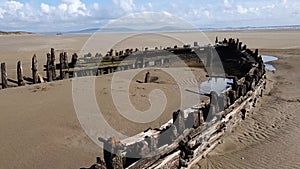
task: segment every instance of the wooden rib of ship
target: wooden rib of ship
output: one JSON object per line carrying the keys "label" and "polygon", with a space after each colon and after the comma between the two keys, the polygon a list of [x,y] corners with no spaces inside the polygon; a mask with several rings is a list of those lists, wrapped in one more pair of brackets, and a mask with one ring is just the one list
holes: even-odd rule
{"label": "wooden rib of ship", "polygon": [[99,138],[104,144],[104,160],[98,157],[96,163],[89,168],[106,168],[119,169],[126,168],[130,169],[151,168],[155,169],[164,168],[190,168],[197,162],[203,158],[220,143],[222,136],[239,122],[246,118],[246,116],[261,98],[266,87],[266,72],[262,57],[258,55],[258,50],[252,51],[242,44],[239,40],[232,39],[220,41],[216,40],[216,45],[208,47],[193,47],[185,46],[185,48],[175,49],[164,49],[173,53],[181,55],[183,57],[190,56],[194,57],[196,50],[199,50],[200,56],[202,53],[207,68],[209,60],[213,60],[212,56],[206,53],[212,48],[218,53],[225,71],[226,77],[233,80],[232,86],[220,93],[213,91],[210,92],[208,100],[185,110],[179,110],[173,113],[173,118],[159,128],[153,129],[149,129],[132,137],[122,140],[117,140],[113,137],[106,140]]}

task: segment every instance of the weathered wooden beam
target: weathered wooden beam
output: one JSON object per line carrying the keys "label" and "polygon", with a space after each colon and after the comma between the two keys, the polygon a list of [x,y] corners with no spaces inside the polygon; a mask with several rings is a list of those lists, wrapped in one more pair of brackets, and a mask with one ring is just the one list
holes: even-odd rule
{"label": "weathered wooden beam", "polygon": [[69,68],[68,59],[67,52],[64,52],[64,60],[63,58],[64,62],[64,70],[65,68],[64,78],[67,79],[69,78]]}
{"label": "weathered wooden beam", "polygon": [[39,83],[38,82],[38,76],[37,69],[38,71],[37,66],[37,61],[35,53],[34,56],[32,58],[32,74],[33,84]]}
{"label": "weathered wooden beam", "polygon": [[46,68],[46,73],[48,82],[49,82],[53,81],[52,70],[51,66],[52,68],[51,61],[51,57],[50,53],[47,53],[47,57]]}
{"label": "weathered wooden beam", "polygon": [[59,67],[60,71],[60,79],[64,79],[69,78],[69,69],[68,71],[69,67],[67,53],[68,52],[62,52],[64,53],[60,53],[60,63]]}
{"label": "weathered wooden beam", "polygon": [[6,64],[5,63],[1,63],[1,73],[2,85],[2,89],[8,88],[8,81],[7,77]]}
{"label": "weathered wooden beam", "polygon": [[59,57],[60,65],[60,79],[64,79],[64,71],[63,73],[64,65],[64,58],[63,53],[60,53],[60,59]]}
{"label": "weathered wooden beam", "polygon": [[23,62],[19,61],[17,63],[17,76],[18,86],[25,86],[23,75],[23,72],[22,63]]}
{"label": "weathered wooden beam", "polygon": [[178,134],[182,134],[185,129],[184,112],[180,110],[179,110],[175,112],[173,112],[173,123],[175,126],[177,130]]}
{"label": "weathered wooden beam", "polygon": [[57,79],[56,78],[56,72],[55,57],[55,52],[54,48],[51,48],[51,62],[50,63],[51,65],[52,79],[53,80]]}
{"label": "weathered wooden beam", "polygon": [[[77,63],[78,57],[78,56],[75,52],[72,56],[71,61],[69,64],[69,68],[74,70],[75,67]],[[69,70],[69,77],[75,77],[75,75],[74,71],[70,72]]]}

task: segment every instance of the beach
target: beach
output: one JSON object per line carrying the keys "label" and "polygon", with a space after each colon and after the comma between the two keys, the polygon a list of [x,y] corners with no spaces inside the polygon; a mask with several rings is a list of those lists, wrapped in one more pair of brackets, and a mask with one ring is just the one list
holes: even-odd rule
{"label": "beach", "polygon": [[[19,59],[23,62],[24,76],[31,76],[31,58],[33,54],[37,55],[39,72],[44,77],[43,66],[46,62],[46,53],[50,52],[50,48],[55,48],[57,52],[67,51],[70,55],[75,52],[87,53],[89,48],[100,51],[104,56],[108,50],[113,47],[123,48],[132,47],[144,48],[146,47],[153,48],[157,45],[164,47],[176,45],[191,44],[195,41],[199,41],[199,44],[213,44],[217,35],[220,41],[224,38],[238,38],[251,49],[259,49],[260,54],[275,56],[280,59],[271,63],[278,70],[267,73],[267,90],[259,104],[235,129],[227,133],[220,144],[204,159],[199,162],[194,168],[299,168],[300,164],[300,117],[298,108],[300,104],[300,91],[297,86],[300,80],[299,70],[300,58],[300,30],[264,30],[254,31],[205,32],[205,36],[193,32],[167,33],[160,35],[149,35],[147,39],[143,41],[144,36],[138,36],[134,37],[130,34],[110,34],[98,35],[102,43],[96,44],[92,42],[91,36],[86,34],[78,35],[0,35],[0,62],[6,62],[9,78],[16,79],[16,64]],[[74,106],[72,95],[72,89],[73,79],[54,82],[0,90],[0,168],[74,168],[87,167],[94,163],[97,156],[102,156],[102,150],[84,131],[77,117]],[[95,81],[96,87],[95,94],[97,101],[102,109],[107,120],[116,130],[126,134],[133,135],[152,127],[158,127],[171,119],[172,113],[180,107],[180,95],[178,91],[178,86],[172,78],[159,70],[149,70],[153,76],[158,76],[161,83],[147,85],[135,83],[137,79],[142,81],[145,71],[135,77],[131,85],[130,99],[137,110],[146,111],[150,106],[148,101],[150,92],[157,88],[164,89],[167,100],[171,100],[167,105],[163,115],[154,122],[142,124],[129,123],[115,111],[111,102],[106,99],[111,96],[110,89],[111,75],[98,76]],[[205,76],[205,71],[195,69],[197,77]],[[182,80],[190,86],[191,81],[183,76]],[[127,81],[123,78],[120,84]],[[85,44],[93,44],[97,46],[90,45],[85,46]],[[200,78],[199,82],[205,80]]]}

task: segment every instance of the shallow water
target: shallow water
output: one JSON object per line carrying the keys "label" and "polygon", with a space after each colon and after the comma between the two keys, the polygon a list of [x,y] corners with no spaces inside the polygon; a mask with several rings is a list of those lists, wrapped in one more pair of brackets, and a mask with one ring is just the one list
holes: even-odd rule
{"label": "shallow water", "polygon": [[210,94],[211,91],[216,91],[218,94],[221,93],[228,88],[232,86],[230,85],[234,82],[233,81],[232,79],[224,78],[209,78],[208,80],[200,84],[200,93],[203,94]]}
{"label": "shallow water", "polygon": [[276,71],[276,69],[273,65],[269,64],[265,64],[265,68],[270,71]]}
{"label": "shallow water", "polygon": [[276,69],[273,65],[269,64],[266,64],[269,62],[278,60],[278,58],[273,56],[266,55],[262,55],[263,62],[265,63],[265,66],[267,70],[272,71],[276,71]]}
{"label": "shallow water", "polygon": [[262,55],[263,62],[265,63],[278,60],[278,58],[274,56],[266,55]]}
{"label": "shallow water", "polygon": [[[208,80],[200,84],[199,88],[200,92],[200,94],[210,94],[211,91],[215,91],[219,94],[226,90],[228,88],[232,86],[230,85],[234,82],[233,81],[232,79],[224,78],[209,78]],[[263,62],[265,63],[265,66],[267,70],[272,71],[276,71],[276,69],[273,65],[269,64],[266,64],[269,62],[278,60],[278,58],[273,56],[266,55],[262,55]]]}

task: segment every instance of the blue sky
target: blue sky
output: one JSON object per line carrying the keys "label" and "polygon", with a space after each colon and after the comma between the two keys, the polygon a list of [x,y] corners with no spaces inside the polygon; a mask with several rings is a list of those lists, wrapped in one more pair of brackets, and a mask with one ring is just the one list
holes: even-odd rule
{"label": "blue sky", "polygon": [[300,25],[300,4],[299,0],[189,0],[121,0],[54,0],[50,1],[40,0],[0,0],[0,30],[8,31],[17,30],[21,30],[38,32],[78,30],[88,28],[98,28],[119,18],[134,13],[159,12],[180,18],[198,27],[211,27],[215,28],[230,27],[261,26],[296,25]]}

